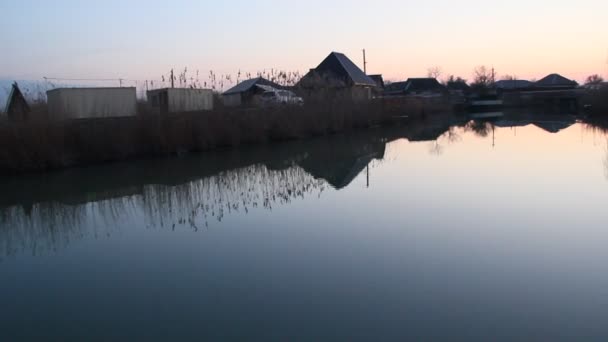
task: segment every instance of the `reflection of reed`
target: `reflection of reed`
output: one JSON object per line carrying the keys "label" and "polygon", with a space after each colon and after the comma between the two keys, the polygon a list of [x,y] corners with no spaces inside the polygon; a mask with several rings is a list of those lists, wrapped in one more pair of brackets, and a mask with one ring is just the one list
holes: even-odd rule
{"label": "reflection of reed", "polygon": [[55,203],[36,204],[26,210],[19,206],[15,206],[0,210],[0,256],[9,256],[25,252],[30,252],[35,255],[43,253],[54,252],[69,245],[73,240],[110,236],[121,228],[144,223],[147,228],[154,229],[185,227],[196,231],[203,226],[208,227],[212,221],[221,221],[228,215],[234,213],[247,213],[254,208],[263,208],[271,211],[274,205],[288,203],[297,198],[302,198],[307,194],[318,191],[320,193],[325,189],[324,181],[315,179],[299,167],[295,166],[280,170],[271,170],[262,164],[225,172],[177,186],[151,185],[145,186],[142,194],[73,206]]}

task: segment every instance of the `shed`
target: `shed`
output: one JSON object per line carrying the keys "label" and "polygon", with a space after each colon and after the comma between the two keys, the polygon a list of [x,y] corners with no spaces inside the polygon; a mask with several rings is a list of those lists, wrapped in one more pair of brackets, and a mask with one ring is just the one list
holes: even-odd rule
{"label": "shed", "polygon": [[30,108],[25,98],[19,88],[16,82],[14,82],[11,87],[11,89],[6,105],[5,112],[9,120],[14,121],[23,121],[27,120]]}
{"label": "shed", "polygon": [[224,105],[228,107],[246,106],[255,105],[257,104],[257,96],[264,92],[267,88],[264,87],[271,87],[277,89],[283,89],[287,88],[261,77],[246,80],[240,83],[223,93],[222,97]]}
{"label": "shed", "polygon": [[298,83],[297,87],[301,89],[305,90],[307,96],[318,96],[323,97],[341,94],[352,100],[358,101],[371,99],[372,89],[377,87],[376,81],[369,77],[346,56],[342,53],[332,52],[314,69],[311,69]]}
{"label": "shed", "polygon": [[148,102],[152,107],[160,109],[160,114],[201,111],[208,111],[213,109],[213,91],[209,89],[175,88],[164,88],[147,91],[147,96]]}
{"label": "shed", "polygon": [[118,117],[135,116],[137,112],[136,95],[136,87],[129,87],[127,88],[59,88],[47,91],[49,117],[54,120],[71,119],[99,118]]}

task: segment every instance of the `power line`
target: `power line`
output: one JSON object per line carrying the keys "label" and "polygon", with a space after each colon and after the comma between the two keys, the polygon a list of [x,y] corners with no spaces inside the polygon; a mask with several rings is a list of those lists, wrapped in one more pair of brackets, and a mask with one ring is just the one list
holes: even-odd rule
{"label": "power line", "polygon": [[43,77],[44,80],[68,81],[101,81],[105,82],[108,81],[122,81],[135,82],[139,82],[143,80],[136,80],[121,78],[102,79],[98,79],[78,78],[61,78],[47,77]]}

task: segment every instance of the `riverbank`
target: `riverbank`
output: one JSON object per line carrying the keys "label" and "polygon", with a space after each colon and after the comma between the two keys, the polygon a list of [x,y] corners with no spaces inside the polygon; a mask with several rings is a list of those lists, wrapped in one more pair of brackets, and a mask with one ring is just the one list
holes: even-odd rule
{"label": "riverbank", "polygon": [[358,105],[348,103],[255,109],[233,109],[221,108],[213,111],[164,115],[152,114],[142,109],[136,117],[55,121],[43,119],[26,122],[0,122],[0,173],[11,174],[59,169],[76,166],[159,156],[176,155],[206,151],[218,148],[292,140],[338,133],[350,130],[394,123],[396,119],[417,117],[450,110],[446,105],[427,105],[414,99],[397,104],[381,101]]}

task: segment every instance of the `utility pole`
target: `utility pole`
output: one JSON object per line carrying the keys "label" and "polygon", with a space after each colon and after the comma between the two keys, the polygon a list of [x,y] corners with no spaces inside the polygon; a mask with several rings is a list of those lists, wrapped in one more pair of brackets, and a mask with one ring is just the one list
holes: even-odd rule
{"label": "utility pole", "polygon": [[363,51],[363,60],[364,72],[367,76],[367,72],[366,68],[367,64],[366,59],[366,51],[365,49],[361,50]]}
{"label": "utility pole", "polygon": [[119,87],[123,88],[122,87],[122,79],[119,79]]}
{"label": "utility pole", "polygon": [[171,79],[171,88],[174,88],[174,72],[172,68],[171,71],[170,75]]}

